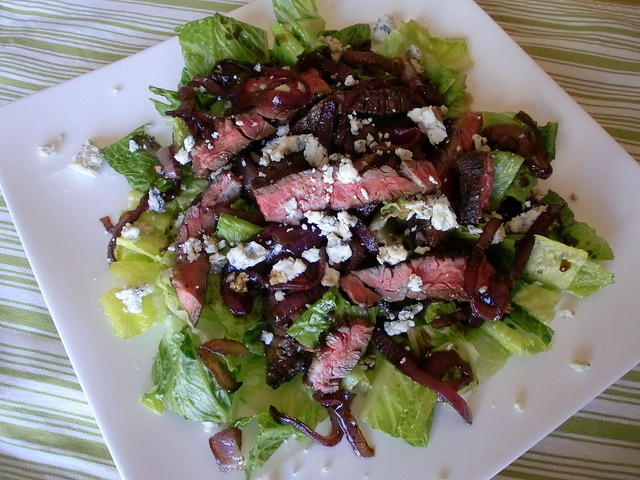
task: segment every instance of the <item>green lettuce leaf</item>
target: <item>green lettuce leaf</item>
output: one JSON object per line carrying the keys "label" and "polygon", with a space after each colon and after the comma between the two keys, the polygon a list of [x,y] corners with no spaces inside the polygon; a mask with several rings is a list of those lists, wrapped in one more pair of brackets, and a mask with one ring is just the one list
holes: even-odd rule
{"label": "green lettuce leaf", "polygon": [[436,83],[439,91],[450,110],[449,114],[454,115],[469,108],[463,98],[466,86],[466,75],[462,70],[472,64],[466,41],[460,38],[442,38],[432,37],[428,30],[414,21],[403,22],[398,29],[392,31],[378,48],[376,52],[384,56],[392,58],[404,55],[412,44],[421,50],[421,60],[427,77]]}
{"label": "green lettuce leaf", "polygon": [[124,176],[132,188],[140,192],[146,192],[152,187],[156,187],[163,191],[171,186],[171,181],[161,176],[156,172],[155,168],[159,164],[154,155],[149,152],[148,148],[137,148],[131,152],[130,145],[131,140],[140,146],[146,145],[150,148],[160,148],[159,144],[146,131],[145,126],[140,126],[123,138],[106,147],[103,151],[106,160],[113,169]]}
{"label": "green lettuce leaf", "polygon": [[490,203],[489,207],[492,211],[499,206],[502,201],[506,198],[509,188],[514,181],[524,161],[524,158],[511,152],[499,151],[493,151],[492,155],[494,166],[494,177],[493,186],[490,197]]}
{"label": "green lettuce leaf", "polygon": [[520,282],[517,289],[512,296],[512,302],[523,308],[530,314],[540,321],[546,324],[550,322],[555,316],[555,308],[563,293],[556,289],[534,284],[530,284],[526,282]]}
{"label": "green lettuce leaf", "polygon": [[571,247],[557,241],[536,234],[534,244],[528,261],[524,270],[524,276],[531,281],[538,281],[549,286],[562,290],[568,289],[582,267],[588,261],[588,254],[583,250]]}
{"label": "green lettuce leaf", "polygon": [[293,66],[297,63],[298,57],[304,53],[305,47],[294,35],[294,34],[283,25],[279,23],[274,23],[271,28],[274,38],[274,45],[271,50],[271,55],[280,65]]}
{"label": "green lettuce leaf", "polygon": [[216,232],[218,237],[225,240],[232,245],[236,245],[247,241],[261,231],[262,227],[245,220],[226,213],[222,213],[217,223]]}
{"label": "green lettuce leaf", "polygon": [[313,50],[323,44],[318,39],[319,33],[325,30],[326,23],[324,19],[319,15],[315,0],[273,0],[272,2],[275,15],[278,22],[285,28],[289,30],[305,49],[305,51]]}
{"label": "green lettuce leaf", "polygon": [[288,334],[294,338],[300,343],[306,347],[315,348],[319,341],[320,336],[328,330],[334,323],[331,313],[335,311],[338,303],[335,289],[329,289],[322,297],[315,302],[295,320],[288,330]]}
{"label": "green lettuce leaf", "polygon": [[371,27],[369,24],[359,23],[344,28],[340,30],[328,30],[321,32],[321,36],[330,36],[340,41],[344,47],[349,46],[354,47],[354,48],[371,40]]}
{"label": "green lettuce leaf", "polygon": [[153,365],[152,376],[154,387],[141,398],[142,403],[158,412],[166,409],[186,418],[201,422],[224,423],[230,421],[231,405],[231,398],[229,393],[220,388],[213,377],[200,360],[196,347],[186,328],[181,331],[174,331],[166,333],[161,340],[156,358]]}
{"label": "green lettuce leaf", "polygon": [[615,283],[613,274],[608,271],[598,263],[591,261],[587,261],[580,269],[574,280],[569,286],[568,291],[573,294],[582,297],[589,295],[597,291],[607,285]]}
{"label": "green lettuce leaf", "polygon": [[434,411],[438,396],[432,391],[419,384],[398,370],[387,360],[381,357],[377,361],[375,378],[361,408],[361,418],[372,427],[394,437],[403,439],[406,443],[416,446],[426,446],[428,442]]}
{"label": "green lettuce leaf", "polygon": [[207,75],[218,61],[230,59],[255,63],[265,63],[269,57],[269,50],[266,32],[261,29],[227,16],[216,13],[211,16],[182,25],[176,29],[184,58],[185,66],[182,73],[182,83],[186,83],[197,75]]}

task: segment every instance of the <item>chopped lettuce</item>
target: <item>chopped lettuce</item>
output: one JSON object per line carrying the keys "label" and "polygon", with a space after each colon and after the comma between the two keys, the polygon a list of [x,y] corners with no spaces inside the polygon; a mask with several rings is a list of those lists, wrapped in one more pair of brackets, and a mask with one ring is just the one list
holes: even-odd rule
{"label": "chopped lettuce", "polygon": [[169,188],[171,182],[158,174],[154,168],[158,165],[158,161],[150,151],[151,148],[157,148],[161,146],[146,131],[145,126],[140,126],[118,141],[106,147],[103,152],[107,162],[114,170],[125,177],[132,188],[140,192],[145,192],[154,186],[162,190]]}
{"label": "chopped lettuce", "polygon": [[520,282],[512,297],[512,302],[523,308],[530,314],[540,321],[546,324],[550,322],[555,316],[555,308],[562,295],[560,290],[536,284],[532,284],[525,282]]}
{"label": "chopped lettuce", "polygon": [[568,289],[582,267],[588,261],[588,254],[583,250],[568,246],[540,235],[536,235],[535,242],[528,261],[524,270],[524,275],[532,281],[538,281],[549,286],[564,290]]}
{"label": "chopped lettuce", "polygon": [[330,36],[340,41],[343,46],[357,47],[371,40],[371,26],[363,23],[359,23],[344,28],[340,30],[328,30],[320,33],[324,36]]}
{"label": "chopped lettuce", "polygon": [[224,239],[232,245],[236,245],[247,241],[261,231],[263,228],[248,221],[226,213],[222,213],[219,218],[216,228],[216,232],[219,238]]}
{"label": "chopped lettuce", "polygon": [[261,29],[227,16],[216,13],[211,16],[182,25],[176,29],[183,54],[185,64],[182,74],[182,83],[186,83],[197,75],[207,75],[218,61],[229,59],[257,63],[265,63],[269,57],[269,50],[266,32]]}
{"label": "chopped lettuce", "polygon": [[288,329],[288,334],[306,347],[315,348],[319,341],[320,336],[328,330],[334,322],[331,313],[336,309],[338,301],[336,289],[330,289],[319,299],[307,308],[293,323]]}
{"label": "chopped lettuce", "polygon": [[520,355],[538,353],[549,349],[551,340],[554,331],[521,308],[516,307],[512,312],[501,321],[492,321],[486,322],[479,328],[496,340],[507,350],[513,354]]}
{"label": "chopped lettuce", "polygon": [[230,394],[221,388],[199,358],[196,347],[185,326],[181,331],[171,331],[166,333],[161,340],[152,371],[152,377],[154,385],[141,399],[142,403],[153,410],[159,413],[166,409],[186,418],[201,422],[209,422],[222,423],[229,421],[231,412],[231,399]]}
{"label": "chopped lettuce", "polygon": [[493,187],[491,192],[489,208],[494,211],[506,197],[510,187],[514,181],[524,161],[524,158],[511,152],[499,151],[493,151],[492,155],[494,166],[494,176]]}
{"label": "chopped lettuce", "polygon": [[377,359],[375,378],[363,403],[360,414],[363,420],[372,427],[394,437],[403,439],[406,443],[416,446],[427,446],[435,407],[438,398],[437,394],[416,382],[398,370],[387,360],[381,357]]}
{"label": "chopped lettuce", "polygon": [[582,297],[589,295],[606,286],[614,283],[614,275],[599,264],[595,262],[588,260],[581,267],[568,289],[569,293]]}
{"label": "chopped lettuce", "polygon": [[412,45],[420,50],[421,63],[425,71],[426,76],[437,84],[439,93],[443,96],[444,102],[450,109],[449,114],[453,115],[469,108],[463,98],[466,86],[466,75],[462,70],[472,64],[466,41],[460,38],[442,38],[432,37],[427,29],[414,21],[403,22],[398,29],[392,31],[376,51],[381,55],[392,58],[404,55]]}
{"label": "chopped lettuce", "polygon": [[289,30],[304,48],[307,51],[315,49],[323,44],[318,39],[318,34],[325,29],[326,23],[324,19],[319,15],[315,0],[273,0],[272,4],[277,21],[285,28]]}

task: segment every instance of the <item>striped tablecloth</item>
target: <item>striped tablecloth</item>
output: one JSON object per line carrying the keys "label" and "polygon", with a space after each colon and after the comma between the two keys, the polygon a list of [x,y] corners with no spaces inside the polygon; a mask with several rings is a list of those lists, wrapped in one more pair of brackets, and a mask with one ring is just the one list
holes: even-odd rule
{"label": "striped tablecloth", "polygon": [[[48,313],[3,200],[0,195],[0,479],[119,479],[117,472]],[[632,0],[605,1],[581,0],[477,0],[486,11],[640,163],[640,3]],[[157,43],[172,35],[175,26],[213,12],[231,10],[247,0],[210,1],[204,0],[0,0],[0,105],[76,76]],[[505,470],[496,478],[545,479],[640,479],[640,367],[631,371]]]}

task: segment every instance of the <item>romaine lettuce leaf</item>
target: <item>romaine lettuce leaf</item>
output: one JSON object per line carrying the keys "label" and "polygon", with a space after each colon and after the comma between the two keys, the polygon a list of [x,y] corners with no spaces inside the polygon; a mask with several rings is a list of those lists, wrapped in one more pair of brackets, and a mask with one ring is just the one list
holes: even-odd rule
{"label": "romaine lettuce leaf", "polygon": [[428,442],[435,406],[437,402],[437,394],[416,382],[398,370],[387,360],[381,357],[377,359],[375,378],[361,408],[360,417],[372,427],[394,437],[403,439],[406,443],[416,446],[426,446]]}
{"label": "romaine lettuce leaf", "polygon": [[314,348],[317,346],[320,336],[330,328],[333,323],[333,319],[331,314],[336,308],[338,302],[335,289],[329,289],[323,296],[307,308],[293,323],[288,329],[288,334],[297,340],[298,342],[307,347]]}
{"label": "romaine lettuce leaf", "polygon": [[261,231],[263,228],[248,221],[226,213],[222,213],[220,216],[216,226],[216,232],[218,237],[225,240],[232,245],[236,245],[247,241]]}
{"label": "romaine lettuce leaf", "polygon": [[436,83],[439,91],[450,110],[449,114],[454,115],[469,108],[463,98],[466,86],[466,74],[461,70],[472,64],[465,39],[456,38],[440,38],[432,37],[426,29],[414,21],[403,22],[398,29],[392,31],[378,48],[376,52],[384,56],[392,58],[404,55],[412,44],[421,50],[421,60],[427,77]]}
{"label": "romaine lettuce leaf", "polygon": [[489,208],[493,210],[498,207],[507,195],[510,186],[513,182],[525,158],[510,152],[502,151],[493,151],[492,155],[494,166],[494,176],[493,187],[491,192]]}
{"label": "romaine lettuce leaf", "polygon": [[589,260],[581,267],[578,273],[568,289],[569,292],[575,295],[582,297],[589,295],[595,292],[605,286],[614,283],[614,275],[608,271],[598,263]]}
{"label": "romaine lettuce leaf", "polygon": [[132,188],[140,192],[147,192],[151,187],[155,186],[163,191],[171,186],[171,181],[159,175],[154,168],[159,164],[154,155],[146,148],[130,149],[130,143],[141,146],[145,144],[159,148],[160,146],[146,131],[145,126],[140,126],[118,141],[106,147],[103,151],[106,160],[113,169],[124,176]]}
{"label": "romaine lettuce leaf", "polygon": [[532,281],[538,281],[550,286],[563,290],[568,289],[582,267],[588,261],[588,254],[583,250],[568,246],[540,235],[536,235],[534,244],[528,261],[524,270],[524,276]]}
{"label": "romaine lettuce leaf", "polygon": [[185,84],[197,75],[207,75],[218,61],[230,59],[255,63],[265,63],[269,57],[269,50],[266,32],[259,28],[229,17],[217,13],[211,16],[182,25],[176,29],[183,54],[185,64],[181,80]]}
{"label": "romaine lettuce leaf", "polygon": [[161,340],[156,358],[153,365],[152,378],[154,385],[141,399],[142,403],[159,413],[164,409],[169,410],[188,419],[204,422],[224,423],[230,420],[231,406],[231,398],[230,394],[218,386],[214,378],[202,363],[197,352],[196,347],[186,327],[181,331],[172,331],[165,334]]}
{"label": "romaine lettuce leaf", "polygon": [[330,36],[340,41],[344,47],[349,46],[356,47],[365,43],[371,40],[371,26],[363,23],[359,23],[344,28],[340,30],[328,30],[321,32],[321,36]]}
{"label": "romaine lettuce leaf", "polygon": [[555,308],[563,293],[556,289],[521,281],[512,297],[512,302],[523,308],[530,314],[540,321],[546,324],[550,322],[555,316]]}
{"label": "romaine lettuce leaf", "polygon": [[275,15],[278,22],[285,28],[289,30],[300,43],[306,51],[312,50],[322,45],[318,38],[319,33],[325,29],[326,23],[324,19],[319,15],[315,0],[273,0],[272,2]]}

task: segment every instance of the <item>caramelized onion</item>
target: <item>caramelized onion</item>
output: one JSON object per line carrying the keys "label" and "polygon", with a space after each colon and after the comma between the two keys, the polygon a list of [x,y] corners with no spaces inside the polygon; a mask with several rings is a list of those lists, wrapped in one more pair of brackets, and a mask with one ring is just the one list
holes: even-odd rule
{"label": "caramelized onion", "polygon": [[332,416],[331,419],[332,429],[330,435],[323,435],[317,432],[301,421],[294,417],[289,416],[281,412],[271,404],[269,411],[275,421],[283,425],[289,425],[295,428],[302,433],[310,437],[317,443],[324,446],[331,447],[337,445],[341,440],[343,436],[343,432],[340,428],[338,423]]}
{"label": "caramelized onion", "polygon": [[244,458],[241,452],[241,432],[239,428],[228,428],[217,433],[209,438],[209,446],[215,458],[219,468],[223,473],[234,470],[242,470],[244,462]]}
{"label": "caramelized onion", "polygon": [[523,111],[521,111],[516,114],[516,118],[528,126],[533,132],[533,147],[535,158],[535,162],[531,156],[525,157],[525,161],[532,172],[537,178],[546,179],[551,175],[553,170],[542,144],[542,140],[540,132],[536,123],[528,114]]}

